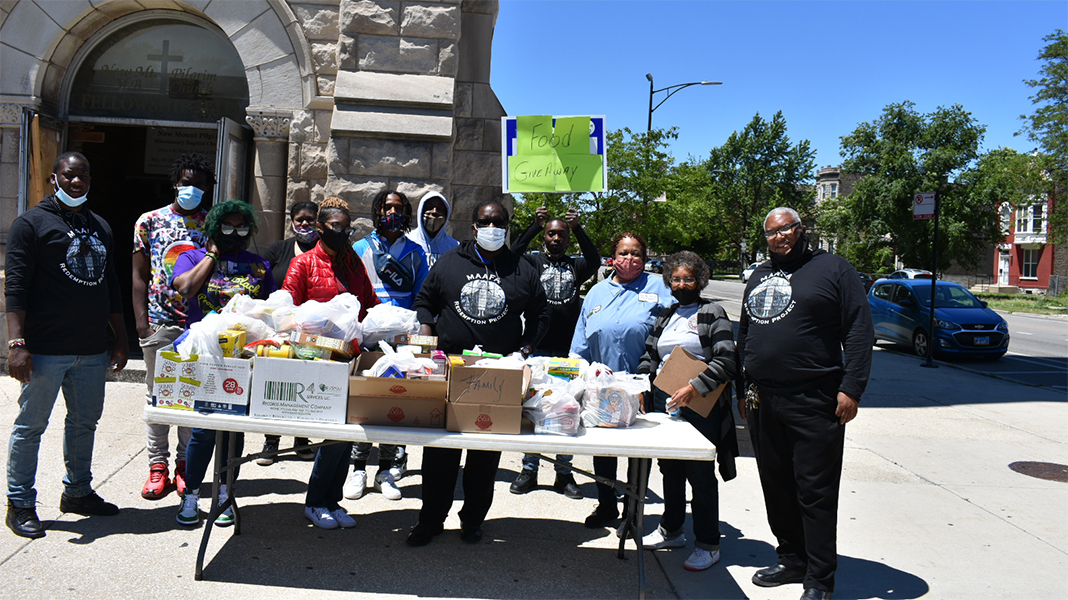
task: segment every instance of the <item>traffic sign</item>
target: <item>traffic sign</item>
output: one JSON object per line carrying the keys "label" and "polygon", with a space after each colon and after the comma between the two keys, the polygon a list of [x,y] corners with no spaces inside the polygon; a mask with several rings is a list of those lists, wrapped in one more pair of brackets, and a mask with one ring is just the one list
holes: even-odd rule
{"label": "traffic sign", "polygon": [[916,194],[914,199],[913,214],[914,220],[920,220],[933,219],[935,216],[935,192],[924,192]]}

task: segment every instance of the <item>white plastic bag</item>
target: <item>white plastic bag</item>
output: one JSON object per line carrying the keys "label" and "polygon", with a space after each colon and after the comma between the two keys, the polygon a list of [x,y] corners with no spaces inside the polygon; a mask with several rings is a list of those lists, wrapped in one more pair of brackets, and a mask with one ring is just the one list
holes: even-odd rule
{"label": "white plastic bag", "polygon": [[219,335],[228,329],[238,329],[246,332],[246,344],[271,337],[274,333],[262,321],[234,313],[223,314],[211,312],[189,327],[189,333],[176,349],[181,356],[186,359],[193,354],[219,357],[224,356],[219,342]]}
{"label": "white plastic bag", "polygon": [[603,364],[592,363],[584,375],[585,391],[582,402],[582,421],[588,427],[628,427],[634,423],[639,412],[640,400],[639,395],[649,389],[648,376],[623,373],[614,373]]}
{"label": "white plastic bag", "polygon": [[542,433],[560,435],[578,435],[581,423],[581,406],[577,396],[582,394],[584,384],[577,380],[573,382],[550,376],[539,385],[534,387],[534,394],[524,402],[523,414],[534,424],[535,433]]}
{"label": "white plastic bag", "polygon": [[292,317],[296,330],[304,333],[324,336],[345,341],[359,340],[361,331],[359,319],[360,307],[360,302],[354,295],[347,293],[338,295],[326,302],[320,302],[313,300],[309,300],[297,307]]}
{"label": "white plastic bag", "polygon": [[383,303],[370,308],[361,326],[362,332],[362,346],[371,347],[381,341],[392,342],[397,335],[412,334],[418,334],[420,330],[417,314],[415,311],[389,304]]}
{"label": "white plastic bag", "polygon": [[400,350],[394,351],[386,342],[379,342],[379,348],[385,354],[376,361],[368,371],[368,375],[375,377],[382,377],[392,366],[401,374],[409,372],[428,372],[434,369],[435,363],[430,359],[416,357],[413,353],[407,350]]}

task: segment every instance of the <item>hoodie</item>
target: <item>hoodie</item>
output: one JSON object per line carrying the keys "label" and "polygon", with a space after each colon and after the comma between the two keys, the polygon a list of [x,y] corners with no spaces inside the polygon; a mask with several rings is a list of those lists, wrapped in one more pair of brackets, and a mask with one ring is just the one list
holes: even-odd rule
{"label": "hoodie", "polygon": [[535,348],[547,331],[550,318],[544,290],[537,271],[533,265],[506,249],[491,262],[485,263],[478,253],[475,240],[465,240],[455,250],[442,256],[428,275],[415,301],[415,306],[420,324],[435,326],[439,349],[454,355],[478,345],[485,351],[507,354],[517,351],[525,344]]}
{"label": "hoodie", "polygon": [[[405,236],[420,246],[426,254],[426,262],[428,268],[432,267],[441,255],[460,244],[457,240],[446,233],[447,225],[451,216],[451,206],[446,198],[440,192],[432,191],[424,195],[419,204],[415,214],[416,220],[416,227]],[[428,200],[437,197],[444,202],[446,209],[446,222],[434,237],[425,230],[422,217],[424,208]]]}
{"label": "hoodie", "polygon": [[24,332],[30,354],[61,355],[91,355],[106,352],[110,314],[123,313],[118,277],[114,265],[112,232],[107,222],[86,208],[78,212],[63,210],[55,197],[51,195],[13,221],[7,237],[5,295],[7,311],[21,310],[26,312]]}

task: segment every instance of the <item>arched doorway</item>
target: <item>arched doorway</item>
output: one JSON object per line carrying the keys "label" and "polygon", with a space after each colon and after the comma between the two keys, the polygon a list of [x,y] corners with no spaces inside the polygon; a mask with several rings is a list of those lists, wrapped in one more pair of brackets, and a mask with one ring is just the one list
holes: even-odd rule
{"label": "arched doorway", "polygon": [[248,198],[250,164],[251,130],[243,124],[249,100],[248,86],[241,58],[223,32],[209,24],[156,13],[113,22],[85,45],[73,63],[62,112],[67,125],[66,148],[84,153],[92,166],[92,209],[110,223],[115,237],[115,262],[123,292],[128,332],[135,343],[130,289],[134,223],[141,214],[169,203],[173,199],[169,173],[172,162],[184,152],[199,152],[215,162],[220,184],[204,198],[205,207],[221,199]]}

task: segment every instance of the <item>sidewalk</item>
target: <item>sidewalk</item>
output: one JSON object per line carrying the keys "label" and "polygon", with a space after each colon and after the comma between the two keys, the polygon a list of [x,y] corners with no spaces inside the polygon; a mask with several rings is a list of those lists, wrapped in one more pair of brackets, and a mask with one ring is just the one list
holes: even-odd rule
{"label": "sidewalk", "polygon": [[[40,518],[51,523],[47,537],[32,542],[0,530],[0,598],[136,598],[169,596],[285,598],[438,597],[447,598],[632,598],[637,593],[637,567],[633,549],[624,561],[616,560],[616,537],[608,530],[586,530],[581,522],[595,505],[593,483],[579,476],[587,500],[569,500],[551,490],[552,466],[542,466],[540,489],[522,497],[508,493],[508,485],[520,468],[520,454],[504,454],[495,497],[480,546],[460,543],[455,509],[446,523],[447,532],[425,548],[410,549],[403,542],[418,513],[421,451],[410,447],[412,473],[400,482],[405,498],[394,503],[375,493],[344,504],[359,524],[355,530],[318,531],[304,519],[302,506],[311,463],[287,459],[270,467],[244,466],[236,491],[242,507],[243,533],[214,529],[203,582],[192,580],[201,529],[183,530],[173,521],[178,501],[174,495],[153,503],[138,494],[147,474],[141,411],[144,402],[142,384],[109,382],[107,404],[98,431],[94,468],[98,492],[124,510],[115,518],[87,518],[59,513],[63,408],[60,400],[42,444],[38,482]],[[1068,464],[1068,403],[1062,394],[988,378],[951,368],[921,369],[916,358],[876,350],[872,380],[858,419],[848,427],[840,513],[838,598],[1064,598],[1068,591],[1068,484],[1029,478],[1007,468],[1015,460]],[[645,554],[648,598],[798,598],[799,584],[764,590],[749,582],[755,569],[774,563],[775,556],[751,453],[739,459],[739,478],[721,485],[722,562],[701,574],[684,571],[682,563],[694,547]],[[6,437],[17,408],[18,383],[4,376],[0,381],[0,429]],[[646,529],[655,527],[661,510],[659,474],[654,466]],[[258,449],[263,437],[248,436],[246,450]],[[576,457],[576,466],[591,469],[590,457]],[[7,443],[0,444],[0,458],[6,465]]]}

